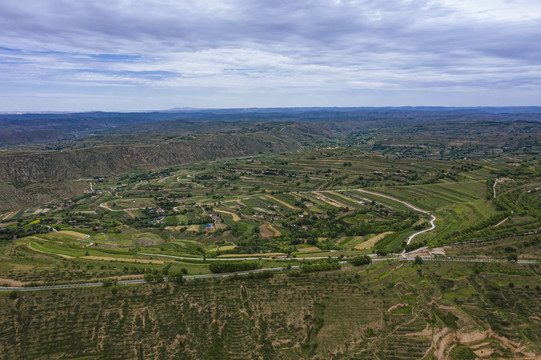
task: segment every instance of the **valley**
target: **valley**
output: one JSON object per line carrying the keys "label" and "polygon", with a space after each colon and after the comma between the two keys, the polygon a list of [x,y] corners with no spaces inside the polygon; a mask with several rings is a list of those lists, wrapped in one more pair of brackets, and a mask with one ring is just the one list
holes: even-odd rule
{"label": "valley", "polygon": [[[70,147],[60,150],[13,149],[0,155],[2,199],[0,203],[0,316],[1,352],[17,358],[260,358],[415,359],[535,358],[540,352],[539,318],[530,315],[539,312],[541,249],[541,172],[537,149],[541,127],[535,123],[462,124],[463,131],[453,123],[409,125],[360,131],[361,124],[305,122],[263,122],[247,129],[237,124],[233,132],[214,124],[217,133],[197,133],[166,138],[152,133],[147,139],[163,139],[154,145],[118,143],[118,135],[100,138],[102,145],[89,145],[92,137],[64,144]],[[387,152],[378,143],[401,145],[416,143],[415,151]],[[485,130],[487,140],[472,147],[471,136]],[[200,335],[212,337],[212,347],[205,347]],[[81,334],[94,334],[77,343],[69,340]],[[61,345],[52,349],[48,338]],[[429,144],[422,137],[433,134]],[[30,345],[32,336],[42,340]],[[53,321],[48,331],[44,323]]]}

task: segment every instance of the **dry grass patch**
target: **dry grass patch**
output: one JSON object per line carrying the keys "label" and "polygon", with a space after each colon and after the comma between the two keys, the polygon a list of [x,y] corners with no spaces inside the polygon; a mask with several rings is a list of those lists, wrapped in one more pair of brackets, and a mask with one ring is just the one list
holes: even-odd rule
{"label": "dry grass patch", "polygon": [[66,230],[56,232],[59,234],[63,234],[77,237],[78,238],[85,238],[90,237],[86,234],[74,231]]}
{"label": "dry grass patch", "polygon": [[231,212],[223,210],[218,209],[214,209],[214,211],[215,211],[232,216],[233,221],[237,222],[241,220],[238,214]]}
{"label": "dry grass patch", "polygon": [[273,201],[277,202],[284,205],[285,206],[293,210],[300,211],[298,210],[302,210],[301,209],[292,205],[291,205],[284,201],[278,199],[270,195],[268,195],[264,196],[272,200]]}
{"label": "dry grass patch", "polygon": [[158,264],[162,264],[165,262],[170,262],[167,260],[155,260],[141,259],[119,258],[110,257],[90,256],[85,256],[80,258],[85,259],[93,260],[110,261],[126,262],[137,263],[147,263]]}
{"label": "dry grass patch", "polygon": [[298,249],[297,251],[300,252],[317,252],[321,251],[321,249],[315,246],[309,246],[311,247],[306,247]]}
{"label": "dry grass patch", "polygon": [[379,234],[364,242],[356,245],[354,248],[360,250],[372,248],[376,243],[384,238],[389,235],[394,233],[391,231],[387,232],[386,232]]}

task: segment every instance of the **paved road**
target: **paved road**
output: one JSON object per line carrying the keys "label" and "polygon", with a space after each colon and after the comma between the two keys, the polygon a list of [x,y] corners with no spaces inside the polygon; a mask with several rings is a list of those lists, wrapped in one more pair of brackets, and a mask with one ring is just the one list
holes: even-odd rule
{"label": "paved road", "polygon": [[[30,287],[0,287],[0,291],[32,291],[45,290],[62,289],[73,288],[96,287],[103,286],[103,282],[96,282],[92,283],[71,284],[59,285],[42,286]],[[195,275],[184,276],[184,279],[190,280],[202,278],[206,278],[227,277],[237,275],[246,275],[250,273],[256,273],[266,271],[279,271],[286,270],[286,267],[278,267],[274,268],[265,268],[247,271],[243,271],[230,273]],[[146,283],[142,278],[137,280],[120,280],[116,283],[120,285],[139,284]],[[291,266],[291,269],[297,269],[301,267],[297,265],[295,266]],[[345,261],[341,263],[346,263]]]}
{"label": "paved road", "polygon": [[[95,287],[103,286],[103,282],[96,282],[92,283],[71,284],[61,285],[42,286],[32,287],[0,287],[0,291],[33,291],[74,288]],[[203,278],[208,278],[227,277],[237,275],[245,275],[251,273],[256,273],[266,271],[279,271],[286,270],[286,267],[278,267],[274,268],[267,268],[231,273],[197,275],[185,276],[184,278],[188,280]],[[506,263],[509,261],[502,259],[497,259],[487,258],[483,259],[467,258],[440,258],[422,257],[423,261],[459,262],[480,263]],[[393,260],[402,261],[414,261],[415,257],[390,257],[386,258],[376,258],[372,261],[389,261]],[[120,285],[137,284],[146,283],[141,279],[137,280],[121,280],[116,283]],[[534,263],[541,264],[541,260],[518,260],[517,264],[532,264]],[[291,267],[291,269],[297,269],[301,267],[297,265]],[[342,264],[348,263],[346,261],[339,262]]]}

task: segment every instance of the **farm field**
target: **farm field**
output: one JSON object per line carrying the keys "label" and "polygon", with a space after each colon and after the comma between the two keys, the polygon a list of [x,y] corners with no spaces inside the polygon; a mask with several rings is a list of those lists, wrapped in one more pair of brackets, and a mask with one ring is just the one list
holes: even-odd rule
{"label": "farm field", "polygon": [[[182,167],[101,180],[93,186],[94,190],[67,203],[64,210],[23,209],[4,213],[4,233],[14,233],[17,240],[2,244],[0,251],[6,259],[0,268],[0,278],[26,282],[39,281],[80,281],[103,276],[124,276],[163,271],[164,258],[152,259],[139,253],[174,256],[191,259],[191,265],[175,260],[174,268],[189,268],[199,275],[209,271],[204,258],[244,257],[269,258],[285,256],[291,259],[317,256],[349,257],[361,254],[400,254],[426,245],[436,247],[457,242],[508,235],[512,231],[531,232],[539,223],[539,217],[526,209],[535,205],[539,181],[534,172],[527,180],[512,180],[515,169],[500,161],[487,162],[402,159],[377,156],[350,148],[333,147],[281,155],[263,155],[188,164]],[[408,242],[413,235],[429,228],[432,214],[436,218],[433,230],[423,232]],[[508,207],[518,195],[524,209]],[[497,172],[505,173],[507,181],[495,182]],[[61,266],[66,268],[52,275],[45,273]],[[494,186],[498,187],[497,197],[493,198]]]}

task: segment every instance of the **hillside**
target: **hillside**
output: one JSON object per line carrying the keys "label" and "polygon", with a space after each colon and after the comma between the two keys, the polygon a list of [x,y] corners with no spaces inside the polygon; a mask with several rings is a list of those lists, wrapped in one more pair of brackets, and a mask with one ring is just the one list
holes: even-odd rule
{"label": "hillside", "polygon": [[16,299],[0,295],[0,353],[6,358],[30,359],[35,358],[61,359],[74,358],[97,359],[290,359],[308,358],[319,359],[439,359],[510,358],[533,359],[540,355],[541,321],[531,314],[540,314],[539,268],[522,265],[480,265],[436,263],[418,265],[390,262],[359,268],[350,267],[326,273],[277,275],[269,279],[234,279],[189,281],[182,285],[150,285],[68,290],[19,293]]}
{"label": "hillside", "polygon": [[[65,198],[82,193],[83,186],[72,181],[82,178],[89,179],[118,175],[135,171],[151,170],[193,162],[269,153],[281,153],[316,147],[343,145],[393,157],[449,159],[507,157],[525,154],[535,155],[540,149],[541,123],[524,121],[490,122],[483,121],[463,122],[436,122],[428,124],[407,125],[386,127],[392,123],[372,121],[353,120],[327,121],[281,122],[277,121],[205,122],[198,123],[170,121],[141,125],[148,133],[94,136],[74,141],[63,141],[51,147],[59,150],[31,151],[0,151],[0,209],[16,209],[20,207],[44,204],[56,198]],[[159,129],[162,133],[151,133]]]}
{"label": "hillside", "polygon": [[142,134],[155,133],[180,134],[194,132],[200,132],[205,128],[204,132],[220,132],[238,129],[238,124],[245,127],[258,122],[336,122],[355,121],[359,129],[371,129],[451,121],[489,121],[494,122],[524,120],[529,121],[541,121],[540,107],[476,108],[413,107],[390,108],[293,108],[243,109],[173,109],[169,111],[132,112],[125,113],[111,112],[60,113],[24,114],[0,114],[0,149],[7,149],[42,145],[41,148],[54,149],[63,142],[77,141],[94,136],[104,136],[124,134]]}
{"label": "hillside", "polygon": [[301,144],[286,135],[278,134],[273,138],[261,133],[247,135],[237,134],[201,135],[150,146],[106,146],[68,151],[30,152],[5,153],[0,156],[0,181],[6,182],[51,179],[71,179],[82,177],[104,176],[132,171],[136,169],[155,168],[175,164],[220,158],[240,156],[268,151],[276,152],[289,151],[299,148]]}

